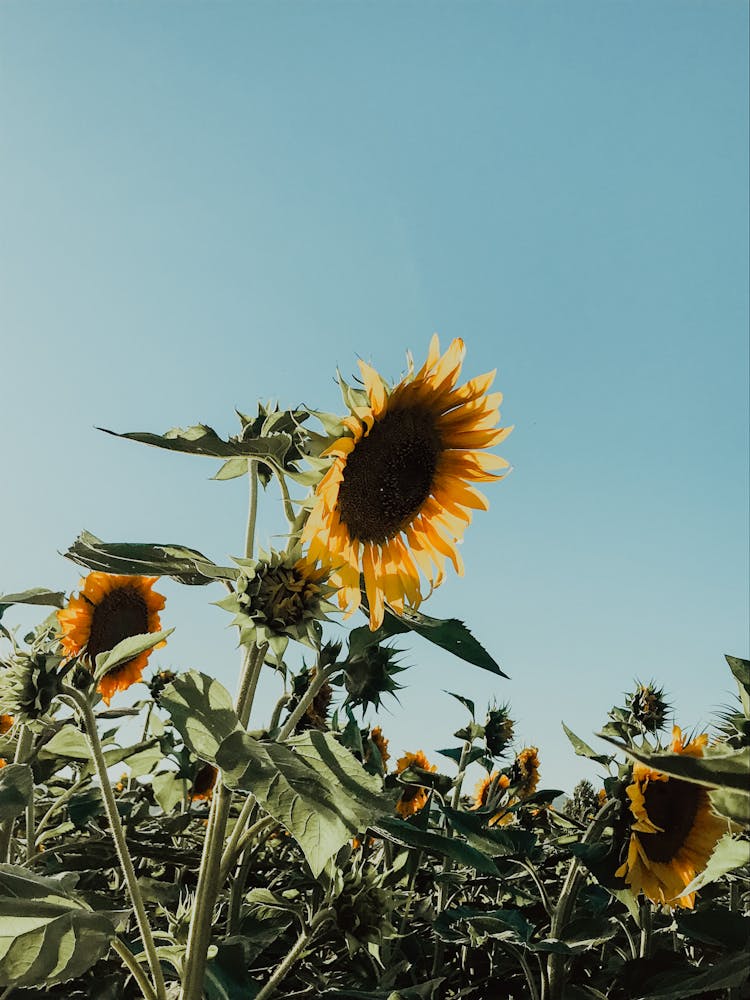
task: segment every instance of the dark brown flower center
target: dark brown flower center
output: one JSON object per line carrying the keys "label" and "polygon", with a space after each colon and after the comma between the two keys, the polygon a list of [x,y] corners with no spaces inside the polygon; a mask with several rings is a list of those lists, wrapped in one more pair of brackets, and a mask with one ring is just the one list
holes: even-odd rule
{"label": "dark brown flower center", "polygon": [[343,479],[339,489],[339,514],[351,537],[365,543],[382,543],[397,535],[417,513],[432,491],[437,464],[442,448],[434,417],[429,411],[416,407],[391,411],[375,423],[369,434],[358,442],[346,461]]}
{"label": "dark brown flower center", "polygon": [[93,608],[90,634],[86,649],[87,655],[93,665],[98,654],[110,650],[123,639],[148,632],[148,608],[144,596],[133,586],[123,586],[111,591]]}
{"label": "dark brown flower center", "polygon": [[661,828],[665,832],[652,834],[644,833],[637,834],[650,861],[666,863],[673,859],[685,843],[693,826],[703,792],[698,785],[676,779],[649,781],[644,794],[647,814],[652,823]]}

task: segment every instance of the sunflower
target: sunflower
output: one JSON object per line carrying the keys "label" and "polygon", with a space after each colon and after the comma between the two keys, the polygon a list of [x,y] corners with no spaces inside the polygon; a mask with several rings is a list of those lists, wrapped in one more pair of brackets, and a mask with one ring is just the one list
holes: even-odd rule
{"label": "sunflower", "polygon": [[385,601],[397,612],[418,607],[423,598],[420,570],[432,590],[443,581],[446,557],[460,576],[464,572],[457,546],[474,509],[487,509],[488,502],[472,483],[503,478],[493,470],[509,467],[504,458],[481,451],[504,440],[513,428],[497,428],[502,393],[487,394],[495,375],[493,371],[456,386],[465,351],[462,339],[455,339],[441,357],[438,337],[433,336],[425,365],[415,375],[411,362],[408,374],[390,390],[376,371],[360,361],[364,392],[355,392],[343,386],[351,414],[342,421],[349,434],[338,438],[326,451],[334,460],[317,488],[315,502],[302,534],[310,560],[319,561],[334,573],[331,582],[338,587],[339,606],[351,613],[361,604],[360,573],[364,580],[372,630],[383,622]]}
{"label": "sunflower", "polygon": [[[633,768],[633,781],[626,789],[633,819],[626,860],[616,872],[636,894],[642,892],[655,903],[690,908],[694,907],[695,893],[684,894],[685,888],[706,865],[718,841],[729,829],[727,822],[713,812],[707,789],[697,784],[665,775],[637,762]],[[685,743],[680,727],[674,726],[671,748],[674,753],[701,757],[709,736],[705,733]]]}
{"label": "sunflower", "polygon": [[[79,656],[93,672],[98,654],[112,649],[125,638],[160,631],[159,611],[165,606],[165,597],[151,589],[158,577],[131,576],[92,572],[81,580],[79,596],[71,597],[66,607],[56,613],[62,630],[60,641],[66,656]],[[151,652],[147,650],[111,670],[99,681],[98,690],[108,706],[115,692],[129,688],[133,684],[139,682]],[[161,642],[154,648],[159,648],[166,643]]]}
{"label": "sunflower", "polygon": [[[475,787],[473,804],[470,808],[474,810],[482,808],[487,805],[488,798],[495,797],[496,791],[505,790],[510,786],[510,780],[507,774],[494,771],[478,781]],[[488,825],[504,825],[510,822],[512,814],[507,812],[496,814],[490,818]]]}
{"label": "sunflower", "polygon": [[389,740],[383,736],[381,727],[377,726],[372,729],[370,733],[370,738],[379,752],[384,769],[390,757],[388,750]]}
{"label": "sunflower", "polygon": [[14,723],[14,718],[12,715],[4,714],[0,714],[0,735],[5,735],[12,727]]}
{"label": "sunflower", "polygon": [[208,800],[212,798],[214,789],[218,776],[218,769],[213,765],[209,763],[205,763],[197,772],[191,789],[188,794],[191,801]]}
{"label": "sunflower", "polygon": [[533,794],[538,785],[539,779],[538,747],[527,747],[518,754],[514,766],[514,773],[515,783],[519,785],[518,792],[520,798],[525,798]]}
{"label": "sunflower", "polygon": [[[419,812],[426,805],[431,791],[417,784],[407,784],[400,798],[396,804],[396,811],[404,818]],[[397,774],[401,774],[412,766],[431,772],[437,771],[436,765],[431,765],[422,750],[415,753],[408,752],[397,761]]]}

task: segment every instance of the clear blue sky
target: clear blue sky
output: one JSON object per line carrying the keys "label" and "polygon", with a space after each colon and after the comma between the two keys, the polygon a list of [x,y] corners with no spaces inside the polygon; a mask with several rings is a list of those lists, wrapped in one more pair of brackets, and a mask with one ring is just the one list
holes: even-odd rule
{"label": "clear blue sky", "polygon": [[[7,0],[0,7],[0,294],[3,454],[1,590],[75,586],[80,572],[58,555],[83,527],[108,540],[180,542],[222,560],[242,550],[245,486],[210,482],[212,461],[175,456],[101,435],[93,426],[156,431],[201,420],[230,433],[234,406],[249,412],[260,398],[342,411],[333,372],[352,373],[359,354],[397,378],[408,347],[421,359],[433,331],[467,340],[467,377],[496,367],[513,436],[499,449],[515,466],[465,536],[466,578],[449,580],[423,610],[464,618],[512,677],[501,682],[416,640],[409,642],[407,688],[382,722],[395,751],[447,747],[464,714],[441,689],[459,690],[483,707],[492,696],[511,700],[522,741],[539,744],[544,785],[568,788],[588,770],[567,748],[560,719],[587,739],[636,675],[664,683],[685,726],[701,725],[732,688],[721,654],[748,652],[748,5],[744,2],[485,2],[86,3]],[[167,580],[165,623],[178,627],[158,663],[206,670],[233,687],[238,658],[217,588],[187,590]],[[263,510],[261,541],[281,529],[274,500]],[[254,720],[260,725],[279,685],[269,676]]]}

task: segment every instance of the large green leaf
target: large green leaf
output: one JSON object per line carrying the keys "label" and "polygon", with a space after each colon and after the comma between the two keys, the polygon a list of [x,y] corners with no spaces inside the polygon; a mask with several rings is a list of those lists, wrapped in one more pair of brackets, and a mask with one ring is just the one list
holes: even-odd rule
{"label": "large green leaf", "polygon": [[706,866],[684,890],[684,895],[694,892],[706,885],[717,880],[729,872],[736,869],[750,864],[750,842],[733,838],[730,834],[726,834],[717,844],[710,857]]}
{"label": "large green leaf", "polygon": [[684,997],[701,996],[708,992],[740,986],[747,982],[750,965],[750,954],[744,952],[732,956],[722,961],[709,963],[705,966],[688,971],[678,971],[655,975],[649,983],[650,991],[638,995],[634,1000],[680,1000]]}
{"label": "large green leaf", "polygon": [[26,764],[11,764],[0,769],[0,822],[13,819],[24,811],[33,791],[33,780],[30,766]]}
{"label": "large green leaf", "polygon": [[600,733],[598,735],[630,757],[643,764],[662,773],[706,786],[731,789],[750,796],[750,783],[747,778],[750,771],[750,747],[734,750],[727,749],[723,746],[708,749],[702,757],[663,751],[649,752],[631,746]]}
{"label": "large green leaf", "polygon": [[0,864],[0,986],[39,986],[63,982],[80,976],[107,952],[116,930],[112,920],[105,914],[94,911],[56,880],[35,875],[23,868]]}
{"label": "large green leaf", "polygon": [[418,849],[442,858],[449,858],[483,874],[498,875],[498,870],[491,857],[461,840],[420,829],[411,823],[393,816],[384,816],[371,826],[375,833],[399,845]]}
{"label": "large green leaf", "polygon": [[355,835],[376,824],[378,818],[393,811],[395,801],[382,793],[380,779],[368,773],[356,759],[331,734],[312,730],[283,744],[259,741],[239,729],[223,740],[215,758],[224,782],[228,787],[252,793],[264,809],[287,829],[301,847],[315,876],[319,875],[330,858]]}
{"label": "large green leaf", "polygon": [[168,576],[186,585],[203,585],[222,580],[235,580],[240,572],[235,568],[218,566],[197,550],[174,544],[128,543],[106,543],[87,531],[83,531],[67,550],[66,557],[91,570],[116,574],[151,576]]}
{"label": "large green leaf", "polygon": [[292,443],[291,435],[283,433],[275,433],[267,437],[253,437],[242,439],[232,437],[227,440],[222,439],[210,426],[200,424],[185,428],[173,428],[161,435],[148,432],[133,432],[119,433],[103,428],[96,428],[114,436],[135,441],[168,450],[189,454],[228,459],[237,456],[275,461],[278,465],[283,465],[284,459]]}
{"label": "large green leaf", "polygon": [[725,654],[725,658],[738,684],[740,697],[744,713],[748,717],[750,717],[750,661],[740,658]]}
{"label": "large green leaf", "polygon": [[710,790],[709,796],[715,811],[743,827],[750,827],[750,796],[734,790],[721,788]]}
{"label": "large green leaf", "polygon": [[[353,630],[349,637],[350,652],[355,655],[368,646],[377,644],[395,635],[412,631],[465,661],[485,669],[498,676],[508,678],[498,664],[472,634],[464,623],[455,618],[444,620],[433,618],[414,610],[406,609],[401,615],[397,615],[386,608],[383,624],[373,632],[366,626]],[[366,597],[363,592],[363,610],[367,611]]]}
{"label": "large green leaf", "polygon": [[53,591],[46,588],[34,588],[21,592],[0,595],[0,619],[7,608],[15,604],[50,606],[60,608],[65,607],[65,593]]}
{"label": "large green leaf", "polygon": [[109,672],[133,659],[145,651],[150,650],[166,640],[168,636],[172,634],[174,628],[157,632],[141,634],[127,637],[118,643],[110,650],[97,654],[94,676],[96,681],[100,681]]}
{"label": "large green leaf", "polygon": [[229,692],[216,680],[194,669],[180,674],[166,687],[160,696],[160,705],[170,713],[173,724],[189,747],[203,760],[216,764],[216,756],[222,741],[232,733],[241,729]]}

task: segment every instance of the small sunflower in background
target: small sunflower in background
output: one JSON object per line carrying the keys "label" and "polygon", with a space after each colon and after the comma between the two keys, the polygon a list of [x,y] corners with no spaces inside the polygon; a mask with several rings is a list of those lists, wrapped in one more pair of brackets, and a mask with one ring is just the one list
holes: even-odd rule
{"label": "small sunflower in background", "polygon": [[[419,812],[427,803],[430,793],[430,789],[414,784],[407,784],[404,789],[396,805],[396,811],[404,818]],[[400,775],[410,767],[416,767],[429,772],[437,772],[437,766],[431,764],[421,750],[414,753],[408,752],[398,760],[396,773]]]}
{"label": "small sunflower in background", "polygon": [[511,783],[517,786],[519,798],[526,798],[534,793],[539,783],[539,760],[537,747],[526,747],[518,754],[512,768]]}
{"label": "small sunflower in background", "polygon": [[370,733],[370,739],[378,750],[384,770],[390,757],[388,750],[389,741],[383,734],[380,726],[375,726]]}
{"label": "small sunflower in background", "polygon": [[[730,828],[728,821],[713,813],[707,789],[700,785],[665,775],[640,763],[633,765],[632,783],[626,789],[633,821],[630,826],[630,835],[626,860],[616,872],[636,895],[641,892],[654,903],[689,908],[694,907],[695,893],[685,894],[684,889],[705,867],[719,840]],[[671,752],[700,757],[708,741],[707,733],[685,742],[680,727],[674,726]]]}
{"label": "small sunflower in background", "polygon": [[[61,629],[60,641],[65,654],[70,657],[78,656],[93,672],[98,654],[111,650],[123,640],[134,636],[161,631],[159,612],[165,607],[165,597],[151,589],[159,577],[131,576],[92,572],[81,580],[79,594],[70,598],[66,607],[56,613]],[[110,671],[99,681],[97,689],[108,706],[116,691],[121,691],[140,681],[152,650],[148,649]],[[166,645],[163,640],[154,649]]]}
{"label": "small sunflower in background", "polygon": [[503,478],[495,470],[508,468],[508,461],[482,451],[503,441],[513,428],[497,428],[502,393],[488,394],[495,372],[488,373],[457,386],[465,351],[463,340],[456,338],[441,356],[438,338],[433,336],[425,364],[415,374],[411,362],[408,374],[390,390],[372,367],[360,361],[364,393],[341,384],[350,413],[342,422],[350,434],[340,437],[325,451],[334,461],[317,487],[315,501],[301,538],[309,547],[309,558],[329,568],[341,608],[353,612],[361,603],[360,574],[363,574],[372,631],[382,625],[385,602],[397,613],[420,606],[423,596],[420,572],[432,590],[443,581],[446,558],[460,575],[464,572],[457,545],[475,509],[488,509],[488,501],[472,484]]}
{"label": "small sunflower in background", "polygon": [[[489,799],[496,797],[496,793],[504,791],[510,787],[510,780],[508,775],[494,770],[492,773],[487,775],[476,784],[471,809],[475,810],[483,808],[487,805]],[[504,825],[511,821],[512,814],[507,812],[494,814],[488,821],[488,825]]]}
{"label": "small sunflower in background", "polygon": [[190,790],[188,796],[191,801],[211,800],[218,776],[218,769],[210,763],[206,763],[201,766],[197,772]]}
{"label": "small sunflower in background", "polygon": [[14,723],[14,719],[12,715],[4,714],[0,714],[0,736],[5,735],[12,727]]}

